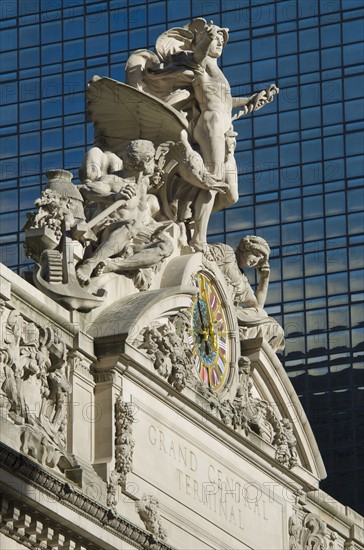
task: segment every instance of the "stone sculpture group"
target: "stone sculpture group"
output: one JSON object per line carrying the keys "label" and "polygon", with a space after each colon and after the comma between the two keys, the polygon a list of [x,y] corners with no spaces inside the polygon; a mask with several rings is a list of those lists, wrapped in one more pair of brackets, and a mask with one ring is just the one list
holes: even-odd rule
{"label": "stone sculpture group", "polygon": [[[63,170],[54,170],[47,173],[48,185],[37,203],[38,212],[30,214],[26,227],[26,252],[40,267],[34,279],[38,287],[70,308],[86,311],[99,305],[105,294],[101,276],[113,272],[131,278],[139,290],[149,289],[154,273],[176,248],[168,235],[168,228],[175,223],[179,232],[179,246],[184,252],[203,251],[207,256],[216,254],[216,248],[207,246],[207,227],[211,213],[235,203],[238,199],[237,170],[234,154],[236,139],[232,121],[271,102],[279,90],[273,85],[249,97],[232,97],[230,87],[217,62],[228,39],[228,31],[198,17],[185,27],[168,30],[157,39],[155,53],[141,49],[130,56],[126,68],[126,85],[108,78],[94,77],[88,86],[88,113],[95,126],[95,145],[86,154],[79,171],[81,185],[71,184],[72,174]],[[267,266],[259,272],[262,278],[268,279],[269,270]],[[221,249],[220,256],[229,252]]]}

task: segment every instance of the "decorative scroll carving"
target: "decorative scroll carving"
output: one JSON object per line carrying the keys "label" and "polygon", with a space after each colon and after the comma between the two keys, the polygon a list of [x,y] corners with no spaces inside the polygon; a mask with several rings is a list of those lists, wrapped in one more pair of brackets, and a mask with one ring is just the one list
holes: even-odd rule
{"label": "decorative scroll carving", "polygon": [[164,541],[167,537],[167,531],[163,528],[159,510],[159,502],[156,498],[151,495],[144,495],[140,500],[136,502],[136,507],[137,511],[147,530],[153,534],[159,539]]}
{"label": "decorative scroll carving", "polygon": [[56,331],[48,327],[44,329],[36,324],[27,320],[16,310],[11,310],[4,322],[0,345],[0,404],[4,415],[16,424],[25,426],[21,431],[22,451],[30,454],[40,462],[52,467],[56,466],[65,449],[68,398],[71,392],[71,386],[68,380],[67,349]]}
{"label": "decorative scroll carving", "polygon": [[327,532],[326,528],[326,524],[320,517],[313,513],[309,513],[301,520],[296,512],[296,514],[289,518],[289,550],[327,550],[327,545],[326,536]]}
{"label": "decorative scroll carving", "polygon": [[[132,436],[132,426],[134,419],[133,415],[132,404],[122,400],[122,395],[119,395],[115,404],[115,471],[118,476],[118,482],[122,487],[125,485],[126,475],[132,470],[133,452],[135,442]],[[113,475],[113,479],[111,479],[109,483],[111,487],[115,484],[116,475]]]}

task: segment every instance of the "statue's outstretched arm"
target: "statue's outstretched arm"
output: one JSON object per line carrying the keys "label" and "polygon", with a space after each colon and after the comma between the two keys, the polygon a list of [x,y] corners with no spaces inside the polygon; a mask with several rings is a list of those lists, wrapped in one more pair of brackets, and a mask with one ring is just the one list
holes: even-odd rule
{"label": "statue's outstretched arm", "polygon": [[254,94],[248,98],[245,97],[233,98],[232,99],[233,108],[244,108],[240,111],[231,120],[235,120],[253,111],[258,110],[273,101],[275,95],[279,94],[279,88],[275,84],[271,84],[268,88]]}
{"label": "statue's outstretched arm", "polygon": [[203,66],[207,57],[209,48],[211,43],[213,39],[213,35],[211,29],[207,28],[204,36],[198,44],[194,48],[193,53],[195,62]]}

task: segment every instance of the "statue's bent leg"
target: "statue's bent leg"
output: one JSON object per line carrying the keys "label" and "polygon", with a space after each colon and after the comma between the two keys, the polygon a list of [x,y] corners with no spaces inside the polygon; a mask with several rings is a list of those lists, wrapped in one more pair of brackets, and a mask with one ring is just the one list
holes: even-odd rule
{"label": "statue's bent leg", "polygon": [[140,269],[146,269],[152,267],[171,255],[174,249],[172,241],[166,238],[153,243],[146,245],[140,250],[132,256],[128,258],[115,258],[103,260],[100,266],[99,273],[116,272],[130,271]]}
{"label": "statue's bent leg", "polygon": [[207,246],[207,232],[208,224],[215,200],[216,191],[201,191],[198,195],[195,204],[195,211],[194,215],[195,227],[192,239],[189,244],[198,251],[204,251]]}
{"label": "statue's bent leg", "polygon": [[93,271],[99,262],[100,262],[115,255],[123,249],[125,245],[134,235],[135,231],[132,231],[132,224],[127,224],[112,231],[109,236],[96,250],[91,257],[81,263],[77,269],[77,275],[80,281],[84,283],[88,281]]}

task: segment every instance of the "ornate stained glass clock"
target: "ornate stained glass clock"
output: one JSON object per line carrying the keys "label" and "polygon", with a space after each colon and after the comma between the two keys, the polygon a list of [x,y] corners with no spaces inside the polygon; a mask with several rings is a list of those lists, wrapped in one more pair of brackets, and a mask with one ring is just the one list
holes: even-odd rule
{"label": "ornate stained glass clock", "polygon": [[230,344],[228,336],[227,319],[221,296],[211,277],[201,272],[195,275],[193,283],[197,288],[198,292],[192,306],[192,324],[189,339],[193,355],[196,371],[202,382],[214,390],[218,390],[222,388],[227,377],[231,355]]}

